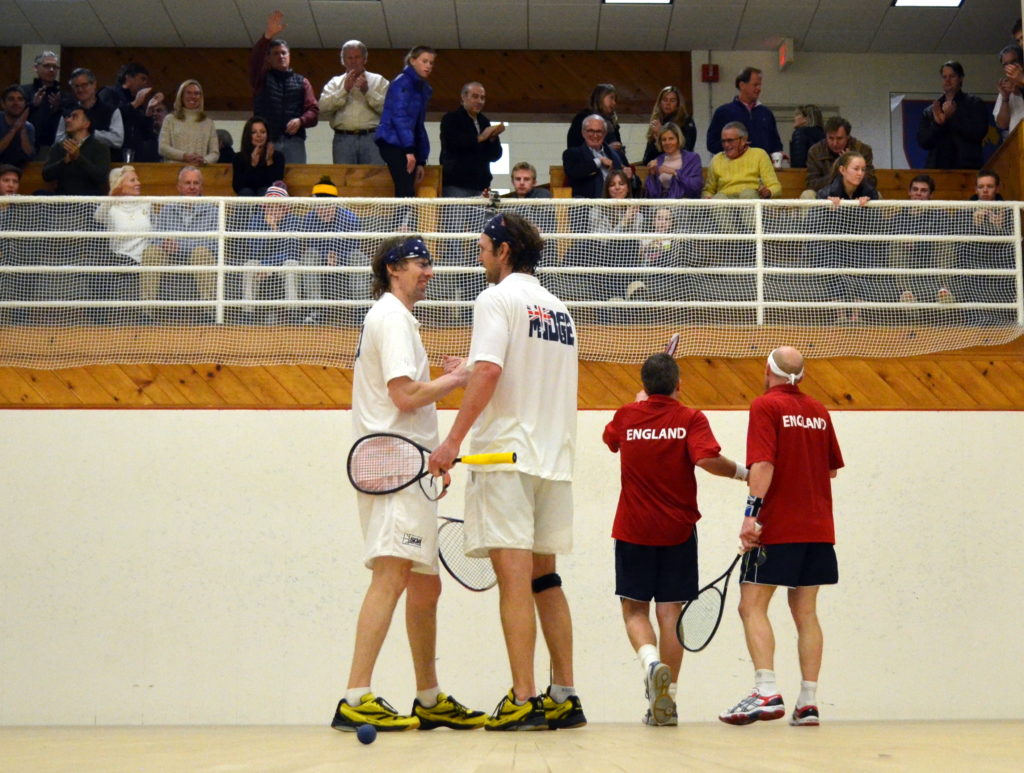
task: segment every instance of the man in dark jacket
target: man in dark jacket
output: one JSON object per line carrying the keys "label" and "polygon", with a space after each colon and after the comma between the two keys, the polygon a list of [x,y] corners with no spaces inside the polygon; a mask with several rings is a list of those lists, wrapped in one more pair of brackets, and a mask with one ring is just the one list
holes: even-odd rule
{"label": "man in dark jacket", "polygon": [[448,197],[472,197],[481,195],[490,185],[492,178],[489,164],[502,156],[502,147],[498,137],[506,129],[503,123],[491,124],[482,111],[486,99],[484,87],[479,82],[470,82],[463,86],[461,94],[462,107],[443,115],[440,128],[441,148],[440,160],[443,170],[443,196]]}
{"label": "man in dark jacket", "polygon": [[43,51],[35,57],[34,66],[37,76],[33,81],[20,87],[29,107],[28,121],[35,127],[36,160],[45,160],[50,146],[54,143],[57,127],[61,117],[61,105],[67,95],[62,92],[59,80],[60,65],[57,55],[52,51]]}
{"label": "man in dark jacket", "polygon": [[988,131],[988,110],[980,98],[961,91],[965,71],[958,61],[948,61],[940,68],[943,84],[943,95],[924,110],[917,134],[917,142],[921,148],[929,151],[926,164],[927,168],[944,169],[979,169],[983,163],[982,144]]}
{"label": "man in dark jacket", "polygon": [[267,122],[269,137],[276,151],[282,153],[287,164],[306,164],[305,130],[317,125],[319,110],[318,102],[308,79],[290,69],[290,52],[287,42],[277,37],[285,28],[282,12],[275,11],[268,17],[265,34],[255,42],[251,50],[249,70],[254,102],[254,114]]}
{"label": "man in dark jacket", "polygon": [[603,189],[604,180],[610,170],[623,168],[622,158],[605,141],[607,134],[607,126],[603,117],[594,113],[583,121],[584,145],[566,149],[563,153],[563,166],[566,177],[570,184],[573,198],[601,198]]}

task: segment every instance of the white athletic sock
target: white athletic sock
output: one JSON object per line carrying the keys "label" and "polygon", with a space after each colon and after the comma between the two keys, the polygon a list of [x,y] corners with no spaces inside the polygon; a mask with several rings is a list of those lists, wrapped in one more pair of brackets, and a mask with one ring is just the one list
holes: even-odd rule
{"label": "white athletic sock", "polygon": [[669,695],[674,701],[677,694],[677,683],[671,683],[669,687]]}
{"label": "white athletic sock", "polygon": [[548,691],[548,695],[557,703],[561,703],[567,700],[570,696],[575,695],[575,690],[573,686],[567,686],[563,685],[551,684]]}
{"label": "white athletic sock", "polygon": [[366,694],[371,692],[370,686],[363,687],[358,687],[347,689],[345,696],[345,701],[351,706],[358,706],[362,701],[362,697]]}
{"label": "white athletic sock", "polygon": [[761,669],[755,670],[755,684],[759,694],[765,696],[776,695],[779,691],[776,682],[775,672],[773,670]]}
{"label": "white athletic sock", "polygon": [[643,668],[645,676],[648,672],[651,664],[659,661],[659,653],[656,645],[646,644],[640,647],[637,651],[638,658]]}
{"label": "white athletic sock", "polygon": [[801,681],[801,688],[796,706],[801,707],[809,705],[816,705],[816,694],[817,682],[807,681]]}
{"label": "white athletic sock", "polygon": [[434,687],[423,690],[417,692],[417,697],[422,707],[429,708],[434,706],[437,704],[440,691],[438,686],[435,685]]}

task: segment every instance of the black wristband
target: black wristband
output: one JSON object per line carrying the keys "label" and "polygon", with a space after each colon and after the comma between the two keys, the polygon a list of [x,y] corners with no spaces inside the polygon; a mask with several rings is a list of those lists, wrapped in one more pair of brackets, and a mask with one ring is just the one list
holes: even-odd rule
{"label": "black wristband", "polygon": [[748,518],[757,518],[763,504],[763,499],[752,495],[748,495],[745,509],[744,516]]}

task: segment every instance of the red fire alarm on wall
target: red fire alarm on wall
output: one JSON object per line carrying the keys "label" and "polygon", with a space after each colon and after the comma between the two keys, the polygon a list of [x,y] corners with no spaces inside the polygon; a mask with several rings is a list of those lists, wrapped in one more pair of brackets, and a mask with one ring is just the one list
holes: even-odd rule
{"label": "red fire alarm on wall", "polygon": [[716,83],[719,81],[720,77],[719,65],[715,64],[703,64],[701,67],[701,80],[705,83]]}

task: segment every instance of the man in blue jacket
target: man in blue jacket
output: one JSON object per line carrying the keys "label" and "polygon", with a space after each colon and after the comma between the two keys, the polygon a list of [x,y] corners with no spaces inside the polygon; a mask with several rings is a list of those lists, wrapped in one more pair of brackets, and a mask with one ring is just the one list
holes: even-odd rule
{"label": "man in blue jacket", "polygon": [[747,67],[734,79],[738,93],[732,102],[720,106],[715,110],[707,132],[707,149],[714,154],[722,152],[721,133],[725,125],[731,122],[738,121],[747,127],[750,146],[762,149],[772,157],[773,164],[777,167],[781,160],[783,147],[778,131],[775,117],[771,110],[759,102],[759,98],[762,90],[762,70],[752,67]]}

